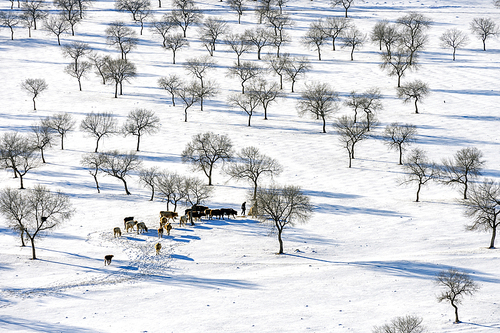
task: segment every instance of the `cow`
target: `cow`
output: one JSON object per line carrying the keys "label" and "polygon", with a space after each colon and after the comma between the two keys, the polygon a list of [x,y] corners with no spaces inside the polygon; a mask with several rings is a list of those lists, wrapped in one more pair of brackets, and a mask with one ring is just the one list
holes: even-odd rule
{"label": "cow", "polygon": [[134,225],[135,226],[137,225],[137,221],[128,221],[126,224],[126,232],[129,232],[129,229],[132,229],[133,232]]}
{"label": "cow", "polygon": [[162,247],[162,246],[159,242],[155,244],[156,255],[157,255],[159,254]]}
{"label": "cow", "polygon": [[113,255],[106,255],[104,258],[104,262],[105,266],[108,265],[110,265],[113,257],[115,256]]}
{"label": "cow", "polygon": [[168,219],[167,218],[163,216],[163,217],[160,218],[160,227],[164,227],[165,224],[168,223]]}
{"label": "cow", "polygon": [[214,216],[218,218],[219,220],[222,217],[223,220],[223,214],[221,209],[207,209],[205,212],[205,214],[209,216],[209,219],[212,219]]}
{"label": "cow", "polygon": [[163,236],[163,226],[161,226],[161,227],[157,229],[158,233],[158,238],[162,238]]}
{"label": "cow", "polygon": [[126,228],[127,221],[128,222],[133,221],[134,219],[134,217],[125,217],[124,220],[124,228]]}
{"label": "cow", "polygon": [[179,226],[182,226],[186,224],[188,219],[188,216],[186,215],[184,215],[180,217],[180,222]]}
{"label": "cow", "polygon": [[114,235],[115,239],[117,237],[121,237],[121,229],[119,227],[115,227],[113,230]]}
{"label": "cow", "polygon": [[137,230],[137,234],[141,233],[148,232],[148,229],[144,222],[138,222],[136,226]]}
{"label": "cow", "polygon": [[222,216],[226,215],[229,219],[230,216],[234,216],[232,217],[235,218],[237,214],[237,211],[233,209],[229,208],[223,208],[221,210],[222,212]]}
{"label": "cow", "polygon": [[206,214],[205,212],[189,211],[187,214],[188,219],[190,219],[192,225],[194,226],[194,220],[200,220],[201,222],[201,217],[204,216],[206,216]]}
{"label": "cow", "polygon": [[169,235],[170,237],[170,231],[171,231],[173,227],[172,227],[171,223],[167,223],[164,228],[166,229],[168,237]]}
{"label": "cow", "polygon": [[177,212],[167,211],[160,211],[160,222],[162,218],[165,217],[166,217],[168,221],[168,219],[172,219],[175,223],[175,218],[178,217],[178,213]]}
{"label": "cow", "polygon": [[257,215],[257,210],[256,206],[252,206],[249,211],[248,214],[249,215],[252,217],[256,217]]}

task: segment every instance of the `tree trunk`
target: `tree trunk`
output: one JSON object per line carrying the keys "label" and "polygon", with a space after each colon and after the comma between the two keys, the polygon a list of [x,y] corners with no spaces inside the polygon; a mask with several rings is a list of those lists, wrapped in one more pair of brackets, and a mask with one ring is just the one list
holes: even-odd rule
{"label": "tree trunk", "polygon": [[485,39],[484,41],[483,39],[483,51],[486,51]]}
{"label": "tree trunk", "polygon": [[281,228],[279,227],[277,221],[276,224],[278,231],[279,250],[278,254],[283,254],[284,252],[283,245],[282,234],[283,228]]}
{"label": "tree trunk", "polygon": [[421,189],[421,185],[422,185],[419,181],[416,197],[416,202],[419,202],[419,194]]}
{"label": "tree trunk", "polygon": [[119,177],[120,181],[121,179],[124,185],[125,191],[127,195],[131,195],[131,194],[128,189],[126,181],[124,178],[120,178]]}
{"label": "tree trunk", "polygon": [[175,64],[175,51],[173,51],[173,64]]}
{"label": "tree trunk", "polygon": [[200,110],[203,111],[203,97],[200,97]]}
{"label": "tree trunk", "polygon": [[294,93],[294,88],[295,80],[292,80],[291,92]]}
{"label": "tree trunk", "polygon": [[351,61],[353,61],[353,60],[354,46],[351,51]]}
{"label": "tree trunk", "polygon": [[335,51],[335,39],[336,38],[332,37],[332,42],[333,46],[332,50]]}
{"label": "tree trunk", "polygon": [[251,116],[249,113],[248,122],[248,127],[252,126],[251,125]]}
{"label": "tree trunk", "polygon": [[118,82],[116,82],[115,85],[115,98],[117,98],[118,90]]}
{"label": "tree trunk", "polygon": [[175,106],[175,95],[173,94],[171,94],[172,100],[172,106]]}
{"label": "tree trunk", "polygon": [[14,40],[14,31],[12,27],[10,27],[11,31],[11,40]]}
{"label": "tree trunk", "polygon": [[455,56],[456,50],[454,47],[453,52],[453,61],[455,61]]}
{"label": "tree trunk", "polygon": [[40,148],[42,161],[44,163],[46,163],[44,156],[44,152],[43,148]]}
{"label": "tree trunk", "polygon": [[21,244],[22,242],[21,246],[24,247],[26,246],[24,240],[24,229],[22,229],[21,232]]}
{"label": "tree trunk", "polygon": [[186,106],[185,111],[185,122],[187,122],[187,114],[188,116],[187,109],[188,109]]}
{"label": "tree trunk", "polygon": [[79,86],[79,90],[82,91],[81,81],[82,80],[78,79]]}
{"label": "tree trunk", "polygon": [[397,86],[399,89],[400,85],[401,75],[398,75],[398,84]]}
{"label": "tree trunk", "polygon": [[207,176],[208,176],[209,181],[208,185],[211,186],[212,186],[212,165],[210,165],[209,172]]}
{"label": "tree trunk", "polygon": [[321,60],[321,51],[319,45],[317,49],[318,53],[318,58],[320,62]]}
{"label": "tree trunk", "polygon": [[24,188],[23,179],[23,174],[22,176],[19,172],[20,184],[20,189],[26,189]]}
{"label": "tree trunk", "polygon": [[123,91],[122,86],[123,88],[122,81],[120,81],[119,84],[120,89],[120,93],[118,94],[123,95]]}
{"label": "tree trunk", "polygon": [[64,136],[65,135],[61,134],[61,150],[64,150]]}
{"label": "tree trunk", "polygon": [[459,317],[458,314],[458,307],[453,303],[455,302],[451,301],[451,305],[454,307],[455,315],[455,322],[453,323],[460,323]]}
{"label": "tree trunk", "polygon": [[93,175],[96,185],[96,190],[97,188],[98,193],[100,193],[100,189],[97,177],[97,173],[96,175]]}
{"label": "tree trunk", "polygon": [[60,35],[57,35],[58,43],[59,47],[61,45],[60,40]]}
{"label": "tree trunk", "polygon": [[34,237],[31,237],[29,236],[31,242],[32,250],[32,260],[36,260],[37,259],[36,256],[35,245],[34,241]]}
{"label": "tree trunk", "polygon": [[414,105],[415,103],[415,113],[418,114],[419,112],[418,113],[418,108],[417,104],[418,100],[416,97],[415,101]]}
{"label": "tree trunk", "polygon": [[138,135],[136,151],[139,151],[140,145],[140,135]]}
{"label": "tree trunk", "polygon": [[399,165],[402,165],[402,157],[403,149],[401,145],[399,145]]}
{"label": "tree trunk", "polygon": [[153,201],[154,199],[155,190],[154,192],[154,186],[151,186],[151,188],[152,192],[151,197],[149,201]]}
{"label": "tree trunk", "polygon": [[492,228],[492,235],[490,243],[490,245],[489,249],[494,249],[495,247],[496,230],[496,227]]}
{"label": "tree trunk", "polygon": [[322,133],[326,133],[326,122],[325,117],[322,117],[323,124],[322,129]]}
{"label": "tree trunk", "polygon": [[34,97],[33,98],[34,111],[36,111],[36,104],[35,100],[36,96]]}

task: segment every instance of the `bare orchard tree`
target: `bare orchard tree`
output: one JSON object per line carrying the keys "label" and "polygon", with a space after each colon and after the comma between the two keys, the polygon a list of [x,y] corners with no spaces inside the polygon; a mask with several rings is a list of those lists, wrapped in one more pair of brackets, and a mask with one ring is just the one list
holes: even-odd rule
{"label": "bare orchard tree", "polygon": [[137,75],[136,70],[136,66],[131,62],[126,60],[120,59],[105,58],[105,62],[102,71],[104,74],[104,76],[109,84],[113,84],[114,82],[115,88],[114,98],[118,98],[118,86],[119,88],[119,94],[122,95],[123,93],[123,82],[128,82]]}
{"label": "bare orchard tree", "polygon": [[117,178],[123,182],[125,191],[127,195],[131,195],[128,189],[126,179],[130,174],[131,172],[139,170],[141,166],[142,162],[135,152],[125,153],[120,153],[119,151],[116,150],[103,153],[99,153],[103,161],[100,168],[101,171],[110,176]]}
{"label": "bare orchard tree", "polygon": [[[211,197],[213,192],[214,188],[208,185],[204,184],[203,180],[199,178],[195,177],[184,177],[185,197],[185,202],[188,206],[192,206],[201,204]],[[194,225],[194,224],[191,216],[191,224]]]}
{"label": "bare orchard tree", "polygon": [[245,5],[245,0],[227,0],[228,4],[231,9],[237,12],[238,16],[238,24],[242,23],[241,22],[241,17],[243,14],[243,12],[247,10],[247,7]]}
{"label": "bare orchard tree", "polygon": [[50,127],[44,126],[42,122],[40,121],[31,126],[31,134],[30,139],[31,143],[35,148],[40,150],[41,157],[43,163],[46,163],[44,155],[44,151],[49,148],[54,144],[54,138],[53,136],[54,132]]}
{"label": "bare orchard tree", "polygon": [[242,89],[242,94],[246,93],[245,92],[245,84],[246,82],[256,78],[263,72],[262,68],[258,65],[250,61],[245,61],[240,64],[235,62],[231,67],[228,68],[228,76],[233,77],[237,77],[240,81]]}
{"label": "bare orchard tree", "polygon": [[483,154],[477,147],[469,147],[463,148],[456,152],[452,159],[443,159],[441,169],[441,175],[440,180],[445,184],[450,185],[463,186],[463,199],[466,201],[469,182],[475,178],[479,177],[485,162],[482,158]]}
{"label": "bare orchard tree", "polygon": [[156,116],[154,112],[146,109],[137,108],[136,110],[130,111],[127,117],[125,124],[123,125],[122,132],[125,136],[132,135],[137,137],[137,142],[136,151],[139,151],[140,146],[140,142],[141,136],[147,134],[151,135],[157,133],[160,129],[161,126],[159,117]]}
{"label": "bare orchard tree", "polygon": [[189,84],[182,83],[177,92],[177,94],[182,100],[184,104],[184,121],[187,122],[188,116],[188,110],[189,108],[200,100],[198,93],[197,82],[192,81],[194,82],[187,83]]}
{"label": "bare orchard tree", "polygon": [[51,15],[45,20],[44,25],[44,27],[48,32],[53,34],[57,37],[58,45],[60,46],[61,44],[60,37],[64,32],[68,32],[70,29],[70,27],[67,21],[60,15]]}
{"label": "bare orchard tree", "polygon": [[226,170],[226,173],[236,180],[241,180],[248,181],[253,187],[253,201],[255,204],[257,197],[257,192],[259,181],[262,177],[268,176],[271,178],[280,174],[283,170],[283,168],[278,161],[260,152],[258,148],[251,146],[240,149],[242,150],[237,153],[236,159],[230,164]]}
{"label": "bare orchard tree", "polygon": [[92,63],[91,63],[87,61],[80,61],[76,66],[75,63],[71,63],[66,66],[64,70],[66,74],[67,74],[77,79],[78,81],[79,86],[79,90],[82,91],[82,87],[81,82],[82,78],[86,77],[88,73],[92,68]]}
{"label": "bare orchard tree", "polygon": [[340,5],[344,8],[345,12],[345,18],[349,17],[348,16],[348,11],[351,6],[355,1],[356,0],[331,0],[331,3],[332,7],[340,6]]}
{"label": "bare orchard tree", "polygon": [[178,33],[174,34],[170,34],[165,37],[164,42],[164,48],[167,50],[171,50],[173,53],[173,58],[172,63],[175,64],[176,56],[176,52],[180,50],[181,48],[189,46],[189,44],[188,40],[184,37],[182,33]]}
{"label": "bare orchard tree", "polygon": [[415,113],[419,113],[418,111],[418,107],[417,103],[429,95],[430,91],[428,85],[424,82],[420,80],[416,80],[407,83],[397,88],[397,94],[398,98],[403,99],[403,103],[408,103],[413,100],[415,107]]}
{"label": "bare orchard tree", "polygon": [[127,54],[133,49],[137,46],[138,42],[136,35],[137,34],[122,21],[116,21],[109,24],[109,27],[105,30],[106,36],[106,43],[111,46],[117,48],[121,53],[121,59],[126,60]]}
{"label": "bare orchard tree", "polygon": [[61,150],[64,150],[64,139],[70,131],[74,130],[75,122],[71,114],[62,112],[63,113],[57,113],[47,117],[42,120],[42,125],[47,127],[51,129],[59,134],[61,138]]}
{"label": "bare orchard tree", "polygon": [[459,271],[455,269],[448,269],[450,270],[440,272],[437,276],[435,282],[438,286],[443,287],[446,289],[439,294],[437,298],[438,302],[449,301],[455,311],[455,323],[460,323],[458,312],[458,305],[461,304],[463,297],[467,295],[471,296],[479,290],[479,286],[467,273]]}
{"label": "bare orchard tree", "polygon": [[380,52],[381,51],[382,51],[383,42],[387,31],[387,27],[389,26],[389,21],[385,19],[378,21],[377,22],[372,29],[371,33],[370,34],[370,39],[373,43],[378,44]]}
{"label": "bare orchard tree", "polygon": [[219,86],[215,81],[211,80],[205,82],[204,86],[201,86],[201,84],[197,82],[194,83],[192,87],[194,93],[198,99],[198,101],[200,104],[200,110],[203,111],[204,103],[205,100],[208,99],[215,97],[219,92]]}
{"label": "bare orchard tree", "polygon": [[413,315],[402,316],[393,318],[389,324],[385,324],[381,326],[375,326],[372,333],[426,333],[426,328],[422,324],[423,318]]}
{"label": "bare orchard tree", "polygon": [[408,69],[417,69],[417,60],[414,56],[412,62],[410,62],[411,54],[406,50],[401,48],[397,50],[389,52],[384,52],[381,54],[382,58],[382,62],[380,66],[383,70],[387,69],[389,76],[398,76],[398,82],[397,87],[399,88],[401,85],[401,79],[405,74]]}
{"label": "bare orchard tree", "polygon": [[167,202],[167,210],[170,210],[169,205],[172,204],[174,205],[173,211],[175,212],[179,203],[187,198],[187,178],[178,174],[165,171],[162,171],[158,173],[156,181],[156,186],[158,194],[163,200]]}
{"label": "bare orchard tree", "polygon": [[63,56],[69,58],[73,59],[74,67],[77,72],[78,70],[78,64],[80,63],[80,59],[91,52],[91,48],[90,48],[89,44],[81,42],[71,42],[71,43],[64,45],[62,50],[63,54]]}
{"label": "bare orchard tree", "polygon": [[488,232],[491,231],[491,238],[489,248],[494,250],[497,229],[500,225],[500,184],[491,180],[486,180],[477,185],[473,184],[470,189],[468,199],[463,201],[463,205],[465,206],[465,215],[473,219],[472,224],[468,225],[467,229],[471,231],[476,231],[476,230]]}
{"label": "bare orchard tree", "polygon": [[289,33],[284,29],[291,27],[294,23],[288,15],[276,13],[274,10],[268,18],[267,16],[267,20],[274,30],[275,34],[272,40],[272,44],[276,49],[276,57],[280,58],[280,51],[282,46],[287,43],[291,42],[291,37]]}
{"label": "bare orchard tree", "polygon": [[36,260],[35,239],[40,239],[45,234],[59,226],[71,218],[74,212],[69,197],[61,192],[52,192],[42,185],[37,185],[32,189],[20,192],[6,187],[0,194],[0,212],[6,217],[9,227],[21,234],[21,237],[25,236],[30,240],[32,249],[32,260]]}
{"label": "bare orchard tree", "polygon": [[32,143],[28,136],[18,134],[17,132],[7,132],[1,137],[0,146],[0,165],[13,170],[16,178],[19,176],[20,182],[20,189],[24,189],[24,176],[31,170],[40,166],[40,158],[37,152],[37,148]]}
{"label": "bare orchard tree", "polygon": [[300,76],[304,76],[306,72],[310,70],[311,66],[309,61],[306,57],[298,58],[295,57],[290,59],[286,68],[285,66],[285,73],[288,79],[292,82],[291,89],[292,94],[294,91],[294,86],[296,82]]}
{"label": "bare orchard tree", "polygon": [[73,37],[75,34],[75,26],[82,21],[83,14],[81,10],[80,11],[80,6],[78,1],[72,0],[54,0],[54,5],[60,9],[61,16],[67,21],[71,28],[71,33]]}
{"label": "bare orchard tree", "polygon": [[312,47],[316,48],[318,55],[318,60],[321,61],[321,47],[325,42],[328,37],[324,32],[323,27],[324,22],[320,19],[311,23],[306,33],[302,38],[302,42],[305,46]]}
{"label": "bare orchard tree", "polygon": [[246,38],[244,34],[235,34],[229,33],[228,35],[227,33],[225,40],[225,44],[228,45],[231,50],[236,53],[237,57],[237,66],[240,66],[240,58],[242,54],[250,50],[251,48],[251,44]]}
{"label": "bare orchard tree", "polygon": [[270,55],[267,56],[266,59],[268,62],[269,69],[271,70],[279,76],[280,80],[280,90],[284,89],[283,88],[283,77],[286,73],[288,67],[289,67],[291,60],[289,53],[285,53],[278,57]]}
{"label": "bare orchard tree", "polygon": [[144,20],[151,15],[151,4],[149,0],[117,0],[115,3],[115,8],[121,11],[125,11],[129,12],[132,16],[133,21],[140,23],[141,27],[140,33],[142,36],[142,32],[144,24]]}
{"label": "bare orchard tree", "polygon": [[259,2],[255,7],[255,14],[258,18],[258,24],[262,24],[265,18],[269,16],[269,13],[273,10],[273,6],[274,0],[259,0]]}
{"label": "bare orchard tree", "polygon": [[261,61],[261,55],[262,49],[266,46],[272,45],[273,37],[274,36],[272,32],[269,28],[262,27],[258,27],[254,29],[247,29],[244,33],[244,37],[252,46],[256,48],[257,52],[257,59]]}
{"label": "bare orchard tree", "polygon": [[403,167],[407,173],[401,184],[417,183],[416,202],[419,202],[421,188],[429,182],[429,181],[434,180],[438,177],[438,170],[436,165],[428,159],[425,152],[419,148],[415,148],[405,160]]}
{"label": "bare orchard tree", "polygon": [[351,61],[353,61],[353,56],[355,49],[357,49],[364,45],[366,41],[367,37],[367,35],[363,33],[354,26],[352,26],[348,29],[347,29],[343,38],[343,43],[344,41],[343,47],[352,49],[351,50]]}
{"label": "bare orchard tree", "polygon": [[221,36],[225,34],[227,29],[227,22],[220,17],[208,17],[201,25],[199,32],[199,37],[203,44],[206,48],[211,56],[213,56],[216,46],[217,42]]}
{"label": "bare orchard tree", "polygon": [[251,91],[246,94],[233,94],[228,97],[228,103],[233,107],[239,108],[243,111],[248,115],[248,126],[251,126],[251,118],[256,109],[260,105],[260,101],[257,95]]}
{"label": "bare orchard tree", "polygon": [[45,2],[42,0],[27,0],[21,5],[23,14],[28,20],[33,22],[33,29],[37,31],[37,20],[42,20],[46,18],[48,14],[45,10]]}
{"label": "bare orchard tree", "polygon": [[160,176],[160,172],[157,167],[152,166],[154,167],[140,169],[139,174],[139,178],[140,182],[143,186],[151,189],[151,194],[150,201],[154,201],[155,189],[157,188],[158,178]]}
{"label": "bare orchard tree", "polygon": [[89,153],[84,155],[83,155],[81,160],[80,163],[83,167],[87,169],[90,174],[94,179],[98,193],[100,193],[100,188],[97,176],[105,160],[104,158],[105,154]]}
{"label": "bare orchard tree", "polygon": [[349,158],[349,163],[348,167],[351,168],[352,164],[352,159],[355,159],[355,145],[359,142],[367,138],[367,125],[365,121],[359,122],[361,121],[354,122],[354,118],[344,115],[337,119],[337,121],[333,124],[336,131],[338,135],[338,139],[347,151]]}
{"label": "bare orchard tree", "polygon": [[324,35],[332,39],[332,50],[335,51],[335,42],[337,38],[343,37],[346,31],[351,25],[349,19],[340,17],[327,17],[321,26]]}
{"label": "bare orchard tree", "polygon": [[297,109],[300,116],[309,114],[317,119],[321,119],[323,124],[321,132],[326,133],[326,119],[330,118],[339,108],[338,104],[339,100],[338,93],[331,88],[328,84],[316,82],[310,85],[307,85],[305,91],[301,94],[301,98],[297,104]]}
{"label": "bare orchard tree", "polygon": [[261,78],[252,81],[250,85],[249,89],[255,96],[259,101],[264,111],[264,120],[267,120],[267,113],[270,102],[277,102],[277,98],[283,96],[280,92],[278,83],[274,82],[269,82]]}
{"label": "bare orchard tree", "polygon": [[105,112],[97,113],[92,112],[87,114],[85,118],[81,121],[80,125],[80,129],[90,135],[96,138],[95,152],[98,153],[99,141],[104,138],[111,135],[117,133],[117,121],[116,117],[113,113],[109,112]]}
{"label": "bare orchard tree", "polygon": [[397,24],[402,27],[400,34],[400,42],[410,54],[409,60],[410,66],[413,62],[413,58],[416,56],[417,52],[421,51],[425,46],[427,44],[428,38],[425,32],[429,29],[432,23],[431,19],[419,13],[415,12],[410,12],[405,15],[397,19]]}
{"label": "bare orchard tree", "polygon": [[21,88],[25,91],[32,96],[34,111],[36,111],[36,103],[35,101],[36,97],[48,88],[48,84],[46,83],[45,79],[27,79],[21,83]]}
{"label": "bare orchard tree", "polygon": [[233,154],[232,141],[225,135],[219,135],[212,132],[205,132],[193,136],[192,141],[188,143],[181,155],[183,163],[191,163],[194,170],[201,170],[208,178],[208,186],[212,185],[212,172],[218,161],[223,162],[232,160]]}
{"label": "bare orchard tree", "polygon": [[469,41],[468,37],[463,31],[453,28],[454,29],[449,29],[444,32],[440,37],[441,43],[442,48],[453,48],[453,61],[455,61],[456,50],[464,47]]}
{"label": "bare orchard tree", "polygon": [[188,0],[176,0],[172,2],[175,8],[173,8],[171,17],[174,23],[182,29],[183,33],[183,37],[186,38],[187,31],[188,27],[194,24],[201,22],[203,15],[201,10],[194,6],[194,1]]}
{"label": "bare orchard tree", "polygon": [[415,137],[417,133],[417,129],[415,125],[407,124],[401,124],[396,122],[386,126],[383,138],[390,149],[397,150],[399,151],[399,164],[402,165],[403,153],[407,146],[416,141]]}
{"label": "bare orchard tree", "polygon": [[20,17],[16,13],[11,10],[12,11],[0,11],[0,25],[9,28],[11,32],[11,40],[14,40],[14,28],[21,23],[21,21]]}
{"label": "bare orchard tree", "polygon": [[216,62],[208,56],[202,56],[200,57],[187,59],[184,65],[184,67],[190,74],[194,76],[200,80],[201,87],[205,86],[204,85],[204,79],[209,71],[215,68]]}
{"label": "bare orchard tree", "polygon": [[471,32],[478,37],[482,41],[483,45],[483,50],[486,51],[486,41],[488,38],[497,36],[499,34],[499,30],[495,22],[490,18],[481,17],[479,18],[474,18],[470,25]]}
{"label": "bare orchard tree", "polygon": [[104,70],[104,69],[109,58],[108,56],[102,56],[95,52],[92,52],[87,56],[90,61],[95,69],[95,73],[96,75],[101,77],[102,79],[102,84],[106,84],[106,76]]}
{"label": "bare orchard tree", "polygon": [[159,35],[162,39],[162,46],[166,48],[166,39],[168,35],[169,37],[169,32],[176,29],[177,27],[173,21],[171,16],[167,14],[165,14],[159,19],[154,19],[152,20],[150,29],[154,35]]}
{"label": "bare orchard tree", "polygon": [[361,101],[361,109],[365,112],[366,118],[366,122],[367,130],[370,131],[372,125],[376,124],[376,116],[377,112],[383,109],[383,106],[381,100],[381,93],[379,88],[370,88],[362,94]]}
{"label": "bare orchard tree", "polygon": [[31,31],[34,25],[33,17],[26,11],[22,11],[22,12],[19,16],[19,18],[21,22],[24,27],[28,28],[28,37],[31,38],[32,34],[31,35]]}
{"label": "bare orchard tree", "polygon": [[270,222],[278,234],[279,248],[278,254],[284,254],[283,238],[282,237],[284,229],[295,225],[295,223],[304,223],[309,220],[313,211],[313,207],[309,199],[298,186],[284,186],[274,185],[267,188],[259,188],[257,192],[257,198],[256,202],[258,219],[263,222]]}
{"label": "bare orchard tree", "polygon": [[172,106],[175,106],[175,97],[182,85],[182,82],[179,76],[175,74],[170,74],[169,76],[165,77],[161,77],[158,81],[158,85],[159,87],[164,89],[169,92],[171,96]]}

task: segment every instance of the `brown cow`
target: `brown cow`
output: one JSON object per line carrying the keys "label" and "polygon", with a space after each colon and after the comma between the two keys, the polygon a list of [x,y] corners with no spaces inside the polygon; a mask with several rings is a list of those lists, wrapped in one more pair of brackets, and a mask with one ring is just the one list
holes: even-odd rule
{"label": "brown cow", "polygon": [[166,232],[167,230],[167,235],[170,236],[170,231],[171,231],[173,227],[172,227],[171,223],[167,223],[165,226]]}
{"label": "brown cow", "polygon": [[128,222],[133,221],[134,219],[134,217],[125,217],[124,220],[124,228],[126,228],[127,221]]}
{"label": "brown cow", "polygon": [[113,230],[114,235],[115,239],[117,237],[121,237],[121,229],[119,227],[115,227]]}
{"label": "brown cow", "polygon": [[157,229],[158,233],[158,238],[162,238],[163,236],[163,226],[161,226],[161,227]]}
{"label": "brown cow", "polygon": [[104,258],[104,262],[105,266],[108,265],[110,265],[113,257],[115,256],[113,255],[106,255]]}
{"label": "brown cow", "polygon": [[186,224],[188,219],[188,216],[186,215],[184,215],[180,217],[180,222],[179,226],[182,226]]}
{"label": "brown cow", "polygon": [[148,232],[148,229],[144,222],[139,222],[139,224],[138,222],[136,226],[137,228],[137,234],[141,233]]}
{"label": "brown cow", "polygon": [[128,232],[130,228],[131,230],[132,228],[132,232],[134,227],[135,226],[137,225],[137,221],[128,221],[126,224],[126,232]]}
{"label": "brown cow", "polygon": [[157,255],[159,254],[162,247],[162,246],[159,242],[155,244],[156,255]]}
{"label": "brown cow", "polygon": [[168,219],[172,219],[175,223],[175,218],[178,217],[178,213],[177,212],[167,211],[160,211],[160,222],[162,218],[165,217]]}

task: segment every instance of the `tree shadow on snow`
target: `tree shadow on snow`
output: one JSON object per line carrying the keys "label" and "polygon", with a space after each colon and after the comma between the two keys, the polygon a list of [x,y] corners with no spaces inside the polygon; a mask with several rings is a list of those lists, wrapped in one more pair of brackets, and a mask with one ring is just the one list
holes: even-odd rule
{"label": "tree shadow on snow", "polygon": [[36,320],[2,315],[0,315],[0,330],[6,332],[20,331],[21,330],[27,332],[69,332],[78,333],[95,332],[95,330],[79,327],[55,323],[44,322]]}

